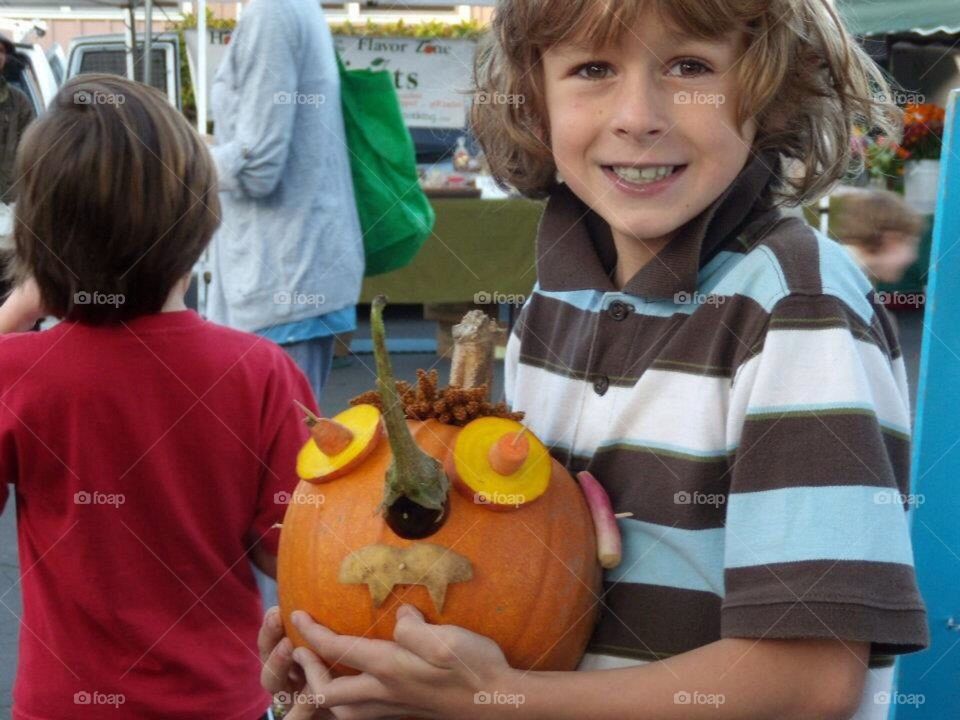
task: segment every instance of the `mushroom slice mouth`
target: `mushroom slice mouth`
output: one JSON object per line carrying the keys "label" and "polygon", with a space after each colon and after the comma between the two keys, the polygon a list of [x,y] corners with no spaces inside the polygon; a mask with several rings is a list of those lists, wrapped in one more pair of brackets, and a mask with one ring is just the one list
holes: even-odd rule
{"label": "mushroom slice mouth", "polygon": [[381,544],[368,545],[355,551],[345,558],[340,568],[338,581],[345,584],[367,584],[374,607],[380,607],[396,585],[423,585],[427,590],[438,613],[443,611],[448,586],[453,583],[469,581],[473,576],[472,564],[467,558],[447,548],[431,543],[416,543],[404,548],[399,548]]}

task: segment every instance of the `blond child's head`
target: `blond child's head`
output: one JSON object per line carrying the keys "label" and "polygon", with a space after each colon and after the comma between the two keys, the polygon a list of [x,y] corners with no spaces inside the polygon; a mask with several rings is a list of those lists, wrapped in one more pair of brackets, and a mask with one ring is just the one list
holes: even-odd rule
{"label": "blond child's head", "polygon": [[[770,194],[789,204],[818,199],[848,172],[851,161],[850,134],[855,119],[894,134],[897,108],[872,100],[886,85],[881,73],[845,30],[829,0],[502,0],[497,7],[490,36],[477,57],[476,86],[484,101],[474,103],[473,124],[495,176],[531,197],[550,195],[560,179],[610,224],[615,234],[644,238],[666,236],[702,212],[732,183],[751,157],[767,158],[775,175]],[[644,185],[667,174],[670,178],[648,191]],[[785,163],[803,168],[786,174]]]}
{"label": "blond child's head", "polygon": [[157,90],[115,75],[80,75],[64,84],[45,114],[30,126],[18,149],[15,174],[19,195],[15,215],[13,273],[17,282],[34,277],[45,308],[51,315],[95,324],[111,323],[160,311],[171,292],[199,258],[219,224],[220,207],[216,187],[216,170],[204,143],[180,113]]}

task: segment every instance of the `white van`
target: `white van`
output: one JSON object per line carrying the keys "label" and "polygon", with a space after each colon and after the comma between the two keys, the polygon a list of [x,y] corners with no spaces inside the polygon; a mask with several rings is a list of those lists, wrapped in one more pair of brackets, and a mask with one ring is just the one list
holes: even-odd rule
{"label": "white van", "polygon": [[[75,38],[70,44],[67,62],[66,77],[71,78],[82,73],[106,73],[127,76],[127,60],[125,38],[123,34],[83,36]],[[164,92],[175,107],[181,110],[180,73],[180,49],[179,37],[173,33],[164,33],[154,37],[152,47],[151,85]],[[143,81],[143,54],[142,41],[139,37],[134,57],[134,72],[136,80]]]}

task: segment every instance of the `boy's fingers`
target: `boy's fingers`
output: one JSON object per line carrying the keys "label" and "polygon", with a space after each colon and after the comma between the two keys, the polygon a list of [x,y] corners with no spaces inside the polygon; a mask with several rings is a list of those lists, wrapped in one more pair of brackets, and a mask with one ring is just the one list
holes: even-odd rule
{"label": "boy's fingers", "polygon": [[292,643],[289,639],[284,637],[273,649],[264,663],[261,672],[261,684],[268,692],[277,693],[286,690],[289,686],[289,675],[293,666],[292,652],[293,648]]}
{"label": "boy's fingers", "polygon": [[450,653],[443,641],[441,628],[427,624],[423,616],[417,609],[407,605],[402,605],[398,611],[394,634],[394,638],[398,645],[411,652],[429,664],[439,667],[444,667],[448,665],[447,657]]}
{"label": "boy's fingers", "polygon": [[333,679],[326,665],[322,663],[315,653],[305,648],[298,648],[295,653],[294,660],[302,669],[305,674],[306,678],[308,692],[312,692],[317,689],[325,687]]}
{"label": "boy's fingers", "polygon": [[389,674],[395,667],[394,662],[397,645],[391,642],[350,636],[334,636],[324,642],[320,650],[320,656],[326,661],[332,664],[343,664],[362,672],[379,677]]}
{"label": "boy's fingers", "polygon": [[291,617],[293,623],[319,657],[332,665],[343,664],[363,672],[379,675],[388,667],[393,667],[386,658],[392,657],[392,651],[396,649],[396,644],[391,642],[337,634],[312,620],[309,615],[301,611],[295,611]]}
{"label": "boy's fingers", "polygon": [[300,666],[294,663],[290,668],[288,674],[288,678],[290,682],[290,687],[297,689],[304,687],[306,680],[304,673]]}
{"label": "boy's fingers", "polygon": [[410,618],[421,621],[426,621],[421,611],[411,604],[402,604],[397,611],[397,619]]}
{"label": "boy's fingers", "polygon": [[336,637],[335,633],[324,626],[317,623],[313,620],[311,616],[303,611],[294,611],[291,615],[291,621],[296,628],[307,642],[312,646],[314,650],[318,650],[320,645],[329,638]]}
{"label": "boy's fingers", "polygon": [[272,652],[284,636],[284,632],[279,608],[275,606],[267,610],[262,624],[258,634],[258,648],[260,655],[261,662],[265,663]]}
{"label": "boy's fingers", "polygon": [[339,713],[343,706],[359,705],[383,701],[385,692],[383,684],[373,676],[364,673],[359,675],[338,677],[333,679],[326,667],[315,654],[302,647],[296,650],[296,662],[305,668],[308,677],[307,694],[303,698],[311,704],[331,708],[337,708]]}

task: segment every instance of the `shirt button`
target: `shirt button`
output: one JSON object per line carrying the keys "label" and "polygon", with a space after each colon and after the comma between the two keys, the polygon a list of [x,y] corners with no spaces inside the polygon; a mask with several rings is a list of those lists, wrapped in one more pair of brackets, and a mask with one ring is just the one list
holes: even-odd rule
{"label": "shirt button", "polygon": [[608,310],[610,317],[619,322],[625,320],[629,315],[632,309],[632,307],[621,301],[615,301],[610,305]]}
{"label": "shirt button", "polygon": [[602,376],[594,382],[594,388],[596,393],[601,396],[605,395],[609,388],[609,378],[606,376]]}

